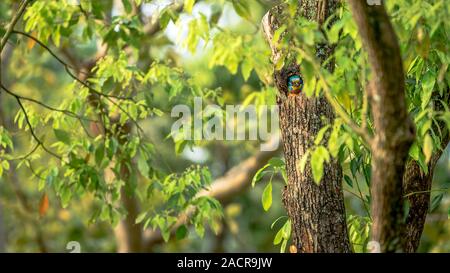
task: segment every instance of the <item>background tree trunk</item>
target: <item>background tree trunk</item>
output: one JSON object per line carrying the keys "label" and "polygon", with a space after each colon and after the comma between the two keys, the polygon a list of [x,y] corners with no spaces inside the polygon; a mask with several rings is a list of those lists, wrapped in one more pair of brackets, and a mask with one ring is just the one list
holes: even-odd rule
{"label": "background tree trunk", "polygon": [[369,61],[371,67],[373,83],[369,96],[374,120],[375,134],[371,142],[372,158],[372,181],[371,190],[372,202],[371,212],[373,220],[372,233],[372,240],[380,243],[382,253],[401,250],[402,241],[404,204],[402,196],[402,181],[409,149],[414,140],[414,126],[407,112],[405,96],[405,79],[401,54],[397,38],[386,11],[383,5],[368,5],[366,1],[356,0],[349,0],[350,6],[365,48],[368,53]]}
{"label": "background tree trunk", "polygon": [[[286,97],[287,91],[287,80],[290,75],[298,73],[300,68],[295,64],[291,64],[274,73],[275,82],[279,92],[277,102],[280,108],[280,126],[285,156],[288,184],[283,193],[283,202],[292,223],[292,237],[294,246],[301,252],[351,252],[346,223],[346,218],[342,185],[342,170],[337,161],[333,159],[329,164],[325,164],[323,179],[319,185],[314,182],[309,163],[302,174],[296,165],[311,145],[318,131],[325,125],[321,118],[325,117],[331,123],[334,119],[334,114],[331,106],[325,98],[307,98],[303,94]],[[337,5],[337,0],[300,1],[302,15],[321,24],[334,11]],[[274,59],[278,58],[278,52],[272,45],[271,39],[275,30],[282,25],[282,7],[278,6],[271,9],[263,20],[263,26],[268,41],[271,45]],[[327,58],[333,50],[324,44],[325,56],[319,57]],[[328,69],[332,69],[332,63]]]}
{"label": "background tree trunk", "polygon": [[[403,251],[409,253],[413,253],[417,251],[424,228],[427,215],[429,211],[432,185],[435,170],[437,164],[448,144],[450,140],[449,132],[444,121],[438,121],[437,124],[433,124],[433,130],[443,132],[441,147],[432,156],[428,165],[428,173],[426,174],[422,171],[417,161],[412,160],[407,164],[403,180],[403,196],[406,196],[409,202],[409,211],[405,223],[406,224],[403,237]],[[438,92],[433,92],[433,100],[440,100],[448,105],[449,100],[448,95],[440,96]],[[444,107],[438,102],[434,107],[436,111],[445,111]],[[447,87],[447,95],[449,91]]]}

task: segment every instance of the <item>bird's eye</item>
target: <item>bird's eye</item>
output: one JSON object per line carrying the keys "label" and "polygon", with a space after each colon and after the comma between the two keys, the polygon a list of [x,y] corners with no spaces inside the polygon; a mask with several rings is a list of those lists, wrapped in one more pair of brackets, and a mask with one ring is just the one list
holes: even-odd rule
{"label": "bird's eye", "polygon": [[299,76],[297,75],[293,75],[292,77],[291,75],[288,79],[288,84],[297,84],[299,81]]}

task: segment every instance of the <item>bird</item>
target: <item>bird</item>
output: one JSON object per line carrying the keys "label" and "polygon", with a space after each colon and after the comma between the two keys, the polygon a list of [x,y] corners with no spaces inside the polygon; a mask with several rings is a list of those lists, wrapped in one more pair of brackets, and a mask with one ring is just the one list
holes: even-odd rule
{"label": "bird", "polygon": [[289,96],[297,95],[301,93],[303,89],[304,81],[303,83],[303,78],[299,75],[293,75],[288,78],[288,90]]}

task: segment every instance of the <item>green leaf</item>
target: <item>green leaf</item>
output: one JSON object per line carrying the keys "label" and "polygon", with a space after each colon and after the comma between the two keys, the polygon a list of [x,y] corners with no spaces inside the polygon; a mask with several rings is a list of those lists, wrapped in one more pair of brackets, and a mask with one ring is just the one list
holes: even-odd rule
{"label": "green leaf", "polygon": [[272,204],[272,182],[269,182],[265,188],[262,195],[262,204],[265,211],[268,211],[270,208]]}
{"label": "green leaf", "polygon": [[433,197],[432,201],[431,202],[430,210],[429,211],[430,213],[434,211],[440,204],[443,198],[444,194],[442,193],[440,194],[439,194]]}
{"label": "green leaf", "polygon": [[161,233],[164,241],[167,243],[170,238],[170,229],[163,229],[165,230],[161,230]]}
{"label": "green leaf", "polygon": [[[315,93],[316,88],[317,84],[317,79],[313,76],[308,79],[310,80],[305,79],[304,93],[308,98],[312,97]],[[309,70],[308,65],[305,64],[309,64],[308,62],[304,62],[302,63],[306,65],[303,66],[305,72]]]}
{"label": "green leaf", "polygon": [[316,144],[314,145],[319,145],[322,141],[324,137],[325,134],[330,127],[330,125],[327,125],[320,129],[320,130],[317,135],[314,143]]}
{"label": "green leaf", "polygon": [[117,151],[117,150],[119,146],[119,142],[118,144],[117,140],[113,137],[107,140],[107,154],[110,159],[114,156]]}
{"label": "green leaf", "polygon": [[132,3],[131,5],[130,0],[122,0],[123,5],[126,12],[127,13],[131,13],[132,11]]}
{"label": "green leaf", "polygon": [[9,147],[12,151],[13,149],[13,143],[9,134],[1,125],[0,127],[0,146],[4,147],[5,148]]}
{"label": "green leaf", "polygon": [[184,8],[187,13],[191,14],[192,12],[193,7],[195,3],[195,0],[185,0],[184,3]]}
{"label": "green leaf", "polygon": [[140,213],[137,217],[135,221],[135,224],[139,224],[140,223],[146,218],[147,214],[147,212],[144,212]]}
{"label": "green leaf", "polygon": [[209,25],[206,17],[204,14],[200,14],[200,18],[191,20],[188,24],[189,31],[186,40],[184,41],[184,45],[190,52],[190,53],[194,54],[197,48],[197,47],[201,37],[205,42],[208,42],[209,38]]}
{"label": "green leaf", "polygon": [[278,43],[280,39],[282,34],[283,34],[287,27],[285,26],[287,25],[283,25],[277,29],[274,33],[273,38],[272,40],[274,44],[277,44]]}
{"label": "green leaf", "polygon": [[327,33],[328,39],[330,44],[334,44],[338,42],[339,38],[339,34],[342,28],[343,24],[341,23],[335,23]]}
{"label": "green leaf", "polygon": [[152,111],[154,114],[160,117],[164,115],[164,112],[157,108],[153,108]]}
{"label": "green leaf", "polygon": [[189,143],[187,141],[183,140],[180,140],[175,142],[175,151],[177,155],[181,154],[184,150],[185,148]]}
{"label": "green leaf", "polygon": [[280,253],[284,253],[287,245],[288,240],[287,242],[287,240],[283,240],[282,244],[280,248]]}
{"label": "green leaf", "polygon": [[328,147],[329,151],[333,157],[337,157],[337,156],[339,153],[341,147],[344,142],[344,140],[342,136],[340,134],[340,123],[339,125],[335,125],[332,132],[331,133],[328,142]]}
{"label": "green leaf", "polygon": [[72,193],[70,189],[66,187],[65,186],[62,190],[61,194],[60,192],[61,204],[63,208],[65,208],[67,207],[69,203],[72,196]]}
{"label": "green leaf", "polygon": [[409,156],[415,160],[418,161],[419,159],[419,151],[420,151],[418,146],[416,142],[414,142],[409,151]]}
{"label": "green leaf", "polygon": [[138,117],[138,109],[136,105],[136,104],[133,103],[129,105],[129,113],[132,119],[136,120]]}
{"label": "green leaf", "polygon": [[97,166],[100,166],[103,160],[105,152],[105,147],[103,142],[102,144],[101,142],[95,151],[95,161]]}
{"label": "green leaf", "polygon": [[281,216],[277,218],[271,225],[271,229],[273,229],[274,225],[280,220],[287,217],[288,216]]}
{"label": "green leaf", "polygon": [[9,162],[5,160],[1,162],[1,164],[3,168],[3,169],[8,170],[9,170],[10,166]]}
{"label": "green leaf", "polygon": [[251,72],[253,69],[253,65],[250,60],[249,58],[245,58],[242,63],[241,65],[241,69],[242,75],[245,81],[247,81],[250,76]]}
{"label": "green leaf", "polygon": [[280,244],[283,239],[283,228],[279,228],[281,229],[279,230],[274,238],[273,244],[276,245]]}
{"label": "green leaf", "polygon": [[276,62],[274,66],[275,66],[275,70],[277,71],[281,70],[284,66],[285,60],[285,56],[281,55],[281,56]]}
{"label": "green leaf", "polygon": [[171,19],[171,16],[169,12],[165,11],[160,14],[159,23],[162,30],[164,30],[167,26],[169,23]]}
{"label": "green leaf", "polygon": [[176,231],[176,239],[179,240],[184,239],[186,236],[188,232],[188,230],[186,226],[185,225],[181,225]]}
{"label": "green leaf", "polygon": [[137,166],[138,164],[138,169],[142,176],[149,178],[149,173],[150,169],[147,162],[143,156],[139,156],[138,159]]}
{"label": "green leaf", "polygon": [[423,152],[425,156],[425,159],[426,163],[429,163],[430,160],[432,155],[433,149],[433,141],[430,135],[428,134],[427,134],[424,139]]}
{"label": "green leaf", "polygon": [[422,89],[423,89],[421,93],[421,105],[422,109],[426,108],[428,104],[430,101],[432,95],[436,80],[436,76],[433,72],[429,71],[425,75],[422,81]]}
{"label": "green leaf", "polygon": [[238,15],[248,20],[251,20],[251,15],[249,5],[247,0],[232,0],[232,3],[235,10]]}
{"label": "green leaf", "polygon": [[197,223],[199,224],[195,224],[195,230],[198,236],[202,238],[204,237],[205,229],[203,223]]}
{"label": "green leaf", "polygon": [[347,184],[352,188],[353,187],[353,183],[350,177],[346,175],[344,175],[344,179]]}
{"label": "green leaf", "polygon": [[353,178],[356,179],[356,176],[359,168],[358,163],[356,159],[352,159],[350,163],[350,168]]}
{"label": "green leaf", "polygon": [[302,157],[297,164],[298,168],[299,168],[301,173],[305,173],[304,172],[307,162],[309,155],[309,149]]}
{"label": "green leaf", "polygon": [[277,168],[285,166],[285,162],[280,158],[276,157],[274,157],[270,159],[268,163],[269,163],[269,165],[275,168]]}
{"label": "green leaf", "polygon": [[282,229],[283,231],[283,237],[286,241],[287,240],[290,238],[291,232],[291,221],[289,218],[284,225]]}
{"label": "green leaf", "polygon": [[324,169],[324,162],[329,162],[330,158],[329,152],[327,151],[325,147],[321,146],[319,146],[312,152],[311,159],[311,166],[312,170],[313,178],[316,184],[319,184],[322,178]]}
{"label": "green leaf", "polygon": [[[46,183],[47,180],[41,179],[40,178],[38,185],[38,191],[42,191],[45,187]],[[1,169],[1,165],[0,167]],[[47,178],[48,180],[48,177]]]}
{"label": "green leaf", "polygon": [[286,168],[282,168],[281,170],[281,174],[286,185],[288,184],[288,180],[287,175]]}
{"label": "green leaf", "polygon": [[[304,76],[305,84],[305,89],[307,85],[312,85],[314,84],[310,84],[314,81],[315,83],[314,71],[314,67],[312,63],[306,60],[303,60],[301,66],[302,64],[302,72]],[[315,84],[313,85],[315,86]]]}
{"label": "green leaf", "polygon": [[68,145],[70,145],[70,139],[71,141],[70,135],[69,133],[63,130],[58,129],[54,129],[54,132],[56,139]]}
{"label": "green leaf", "polygon": [[320,156],[325,162],[329,162],[330,160],[330,155],[327,149],[323,146],[319,146],[315,149],[315,153],[320,155]]}
{"label": "green leaf", "polygon": [[263,176],[264,176],[265,172],[263,172],[264,170],[270,166],[270,164],[266,164],[265,166],[258,170],[253,178],[252,183],[252,187],[254,187],[256,183],[256,182],[260,181]]}

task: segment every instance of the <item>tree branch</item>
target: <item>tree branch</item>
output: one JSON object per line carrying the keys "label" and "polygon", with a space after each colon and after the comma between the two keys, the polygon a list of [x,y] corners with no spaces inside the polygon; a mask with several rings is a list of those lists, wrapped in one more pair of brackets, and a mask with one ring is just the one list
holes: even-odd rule
{"label": "tree branch", "polygon": [[376,131],[371,145],[372,157],[372,183],[371,187],[372,199],[372,216],[373,220],[372,239],[380,243],[382,252],[390,252],[399,251],[402,245],[403,215],[402,181],[409,149],[414,140],[415,131],[413,122],[408,115],[405,96],[405,78],[400,49],[396,35],[384,5],[368,5],[366,1],[356,0],[348,0],[365,49],[368,53],[369,62],[372,71],[374,86],[370,90],[369,97]]}
{"label": "tree branch", "polygon": [[[441,141],[442,147],[435,152],[428,163],[428,173],[424,173],[419,165],[416,161],[412,160],[407,164],[405,173],[403,179],[403,197],[409,199],[409,211],[405,221],[406,225],[404,231],[403,250],[408,253],[413,253],[417,251],[423,231],[427,215],[429,211],[431,192],[434,191],[446,191],[449,189],[440,189],[432,190],[432,184],[435,168],[439,159],[448,145],[450,140],[450,134],[444,121],[440,121],[433,125],[432,129],[443,132]],[[444,106],[441,104],[437,104],[435,111],[443,110]],[[433,96],[437,96],[436,100],[439,99],[438,92],[434,92]]]}
{"label": "tree branch", "polygon": [[[207,196],[217,199],[221,203],[226,202],[241,193],[250,186],[253,177],[259,169],[265,165],[268,161],[270,159],[278,153],[280,149],[279,148],[273,151],[262,151],[240,163],[231,169],[223,176],[215,180],[209,188],[200,192],[196,197]],[[164,242],[163,238],[159,230],[146,230],[144,234],[144,250],[150,252],[155,245]],[[173,235],[178,227],[188,222],[189,219],[194,211],[193,208],[188,208],[186,212],[179,216],[179,219],[172,229],[172,233]],[[278,141],[278,139],[273,139],[269,142],[275,146]]]}
{"label": "tree branch", "polygon": [[6,31],[6,32],[2,38],[0,44],[0,53],[2,52],[14,28],[20,18],[23,14],[28,4],[32,2],[34,0],[24,0],[20,6],[17,12],[13,18]]}

